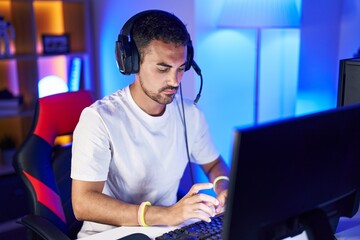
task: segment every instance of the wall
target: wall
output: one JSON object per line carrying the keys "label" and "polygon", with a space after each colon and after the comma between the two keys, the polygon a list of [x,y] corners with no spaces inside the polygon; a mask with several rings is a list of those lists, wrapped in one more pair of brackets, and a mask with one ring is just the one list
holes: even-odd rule
{"label": "wall", "polygon": [[[266,84],[263,89],[269,92],[260,92],[260,99],[264,98],[265,106],[261,109],[261,113],[272,115],[269,119],[273,121],[283,118],[311,113],[335,107],[337,94],[339,59],[352,57],[360,46],[360,2],[356,0],[337,0],[331,1],[321,0],[315,1],[304,0],[296,2],[301,8],[301,23],[297,34],[299,34],[298,63],[294,58],[291,63],[285,58],[283,58],[281,73]],[[254,86],[254,63],[256,48],[253,43],[256,42],[254,29],[248,28],[222,28],[217,25],[225,3],[237,2],[229,0],[218,1],[214,0],[197,0],[196,5],[197,57],[204,73],[204,89],[203,100],[198,104],[204,108],[209,121],[211,130],[214,134],[214,139],[217,146],[229,162],[232,148],[232,127],[237,126],[241,127],[253,124],[254,98],[253,92]],[[270,52],[266,52],[266,46],[261,46],[261,58],[268,58],[267,63],[261,66],[263,72],[271,76],[274,72],[263,70],[272,60],[275,62],[280,61]],[[290,48],[296,48],[296,44],[291,47],[283,43],[277,51],[287,55]],[[298,73],[295,80],[285,74],[292,68],[299,68],[291,70]],[[282,77],[284,90],[275,86]],[[262,32],[263,38],[271,30],[269,29]],[[273,104],[267,104],[278,98],[280,99]],[[270,64],[271,69],[274,68],[274,64]],[[285,107],[289,109],[284,112]],[[288,84],[292,85],[289,89]]]}
{"label": "wall", "polygon": [[356,53],[360,55],[360,40],[360,1],[356,0],[344,0],[343,3],[341,15],[340,31],[339,40],[339,52],[338,57],[339,59],[352,58]]}
{"label": "wall", "polygon": [[[196,0],[197,53],[196,58],[204,73],[204,91],[202,100],[198,104],[203,108],[213,134],[216,146],[229,164],[231,160],[233,133],[234,127],[245,127],[260,123],[277,120],[281,118],[294,116],[295,110],[298,75],[299,47],[300,38],[299,19],[301,9],[293,2],[294,13],[285,19],[292,24],[273,24],[265,26],[259,25],[255,15],[251,21],[247,17],[242,25],[235,21],[242,21],[236,14],[240,14],[238,10],[231,11],[235,8],[240,8],[239,1],[229,0]],[[263,5],[262,1],[247,1],[246,4]],[[225,17],[233,19],[225,24],[221,20]],[[258,75],[259,93],[256,92],[257,76]],[[254,106],[257,102],[258,109]],[[270,11],[272,6],[268,6]],[[285,1],[287,5],[289,1]]]}
{"label": "wall", "polygon": [[338,0],[334,1],[321,0],[315,1],[307,0],[303,0],[303,4],[302,8],[303,13],[302,20],[301,35],[299,83],[297,105],[297,114],[303,114],[328,109],[334,107],[336,102],[338,65],[338,54],[342,5],[343,1]]}
{"label": "wall", "polygon": [[304,114],[328,109],[336,106],[337,92],[339,73],[339,63],[340,59],[349,58],[353,58],[360,47],[360,12],[360,2],[356,0],[332,1],[321,0],[317,1],[304,0],[303,11],[303,21],[302,25],[300,67],[299,84],[297,103],[297,114]]}

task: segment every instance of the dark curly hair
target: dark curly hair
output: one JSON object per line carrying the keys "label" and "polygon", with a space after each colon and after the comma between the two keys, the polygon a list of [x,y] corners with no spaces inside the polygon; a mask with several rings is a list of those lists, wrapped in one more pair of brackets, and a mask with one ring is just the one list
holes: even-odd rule
{"label": "dark curly hair", "polygon": [[190,36],[183,22],[177,17],[173,14],[163,11],[152,11],[134,22],[131,33],[137,48],[140,55],[140,61],[141,63],[145,54],[145,48],[149,45],[152,40],[158,40],[162,41],[166,43],[171,43],[177,46],[186,46],[190,40]]}

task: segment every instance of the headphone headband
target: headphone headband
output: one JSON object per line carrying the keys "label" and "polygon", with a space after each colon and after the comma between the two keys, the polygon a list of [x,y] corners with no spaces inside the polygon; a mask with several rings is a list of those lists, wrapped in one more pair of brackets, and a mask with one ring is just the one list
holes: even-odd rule
{"label": "headphone headband", "polygon": [[140,12],[134,15],[127,20],[123,26],[121,30],[119,35],[131,36],[131,31],[133,26],[135,22],[135,21],[148,14],[159,12],[167,13],[167,12],[160,10],[145,10],[147,11]]}

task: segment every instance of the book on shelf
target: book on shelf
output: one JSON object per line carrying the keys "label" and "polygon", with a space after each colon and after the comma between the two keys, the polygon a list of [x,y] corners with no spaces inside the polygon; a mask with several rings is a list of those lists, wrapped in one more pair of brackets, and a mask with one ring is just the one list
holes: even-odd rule
{"label": "book on shelf", "polygon": [[0,108],[0,116],[4,116],[13,115],[19,114],[22,110],[22,108],[21,107],[15,108],[16,107],[12,108],[8,108],[6,109]]}
{"label": "book on shelf", "polygon": [[15,97],[11,98],[0,98],[0,107],[9,107],[22,105],[22,97]]}
{"label": "book on shelf", "polygon": [[8,115],[15,114],[19,113],[22,109],[22,97],[14,97],[12,98],[0,98],[0,114],[3,115]]}

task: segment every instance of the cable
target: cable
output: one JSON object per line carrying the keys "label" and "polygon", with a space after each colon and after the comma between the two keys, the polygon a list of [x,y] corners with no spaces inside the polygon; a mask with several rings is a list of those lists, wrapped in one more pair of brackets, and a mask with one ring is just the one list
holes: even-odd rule
{"label": "cable", "polygon": [[[185,113],[183,100],[182,87],[181,82],[179,85],[180,90],[180,94],[182,110],[182,114],[184,129],[185,142],[187,155],[189,168],[190,173],[191,177],[192,185],[196,184],[195,183],[191,163],[189,151],[188,142],[187,130]],[[200,99],[203,85],[203,78],[201,72],[201,70],[197,64],[193,59],[192,62],[191,66],[200,77],[200,86],[199,91],[194,101],[195,106],[199,100]]]}
{"label": "cable", "polygon": [[190,158],[188,143],[187,129],[186,122],[184,106],[183,100],[182,87],[181,82],[179,86],[180,90],[180,94],[182,110],[182,113],[184,128],[185,142],[187,155],[189,168],[191,177],[192,184],[193,186],[195,182],[194,180],[192,168]]}
{"label": "cable", "polygon": [[201,70],[195,61],[193,60],[191,65],[195,71],[200,77],[200,86],[199,91],[194,101],[195,106],[199,100],[200,99],[203,85],[203,78],[201,72]]}

